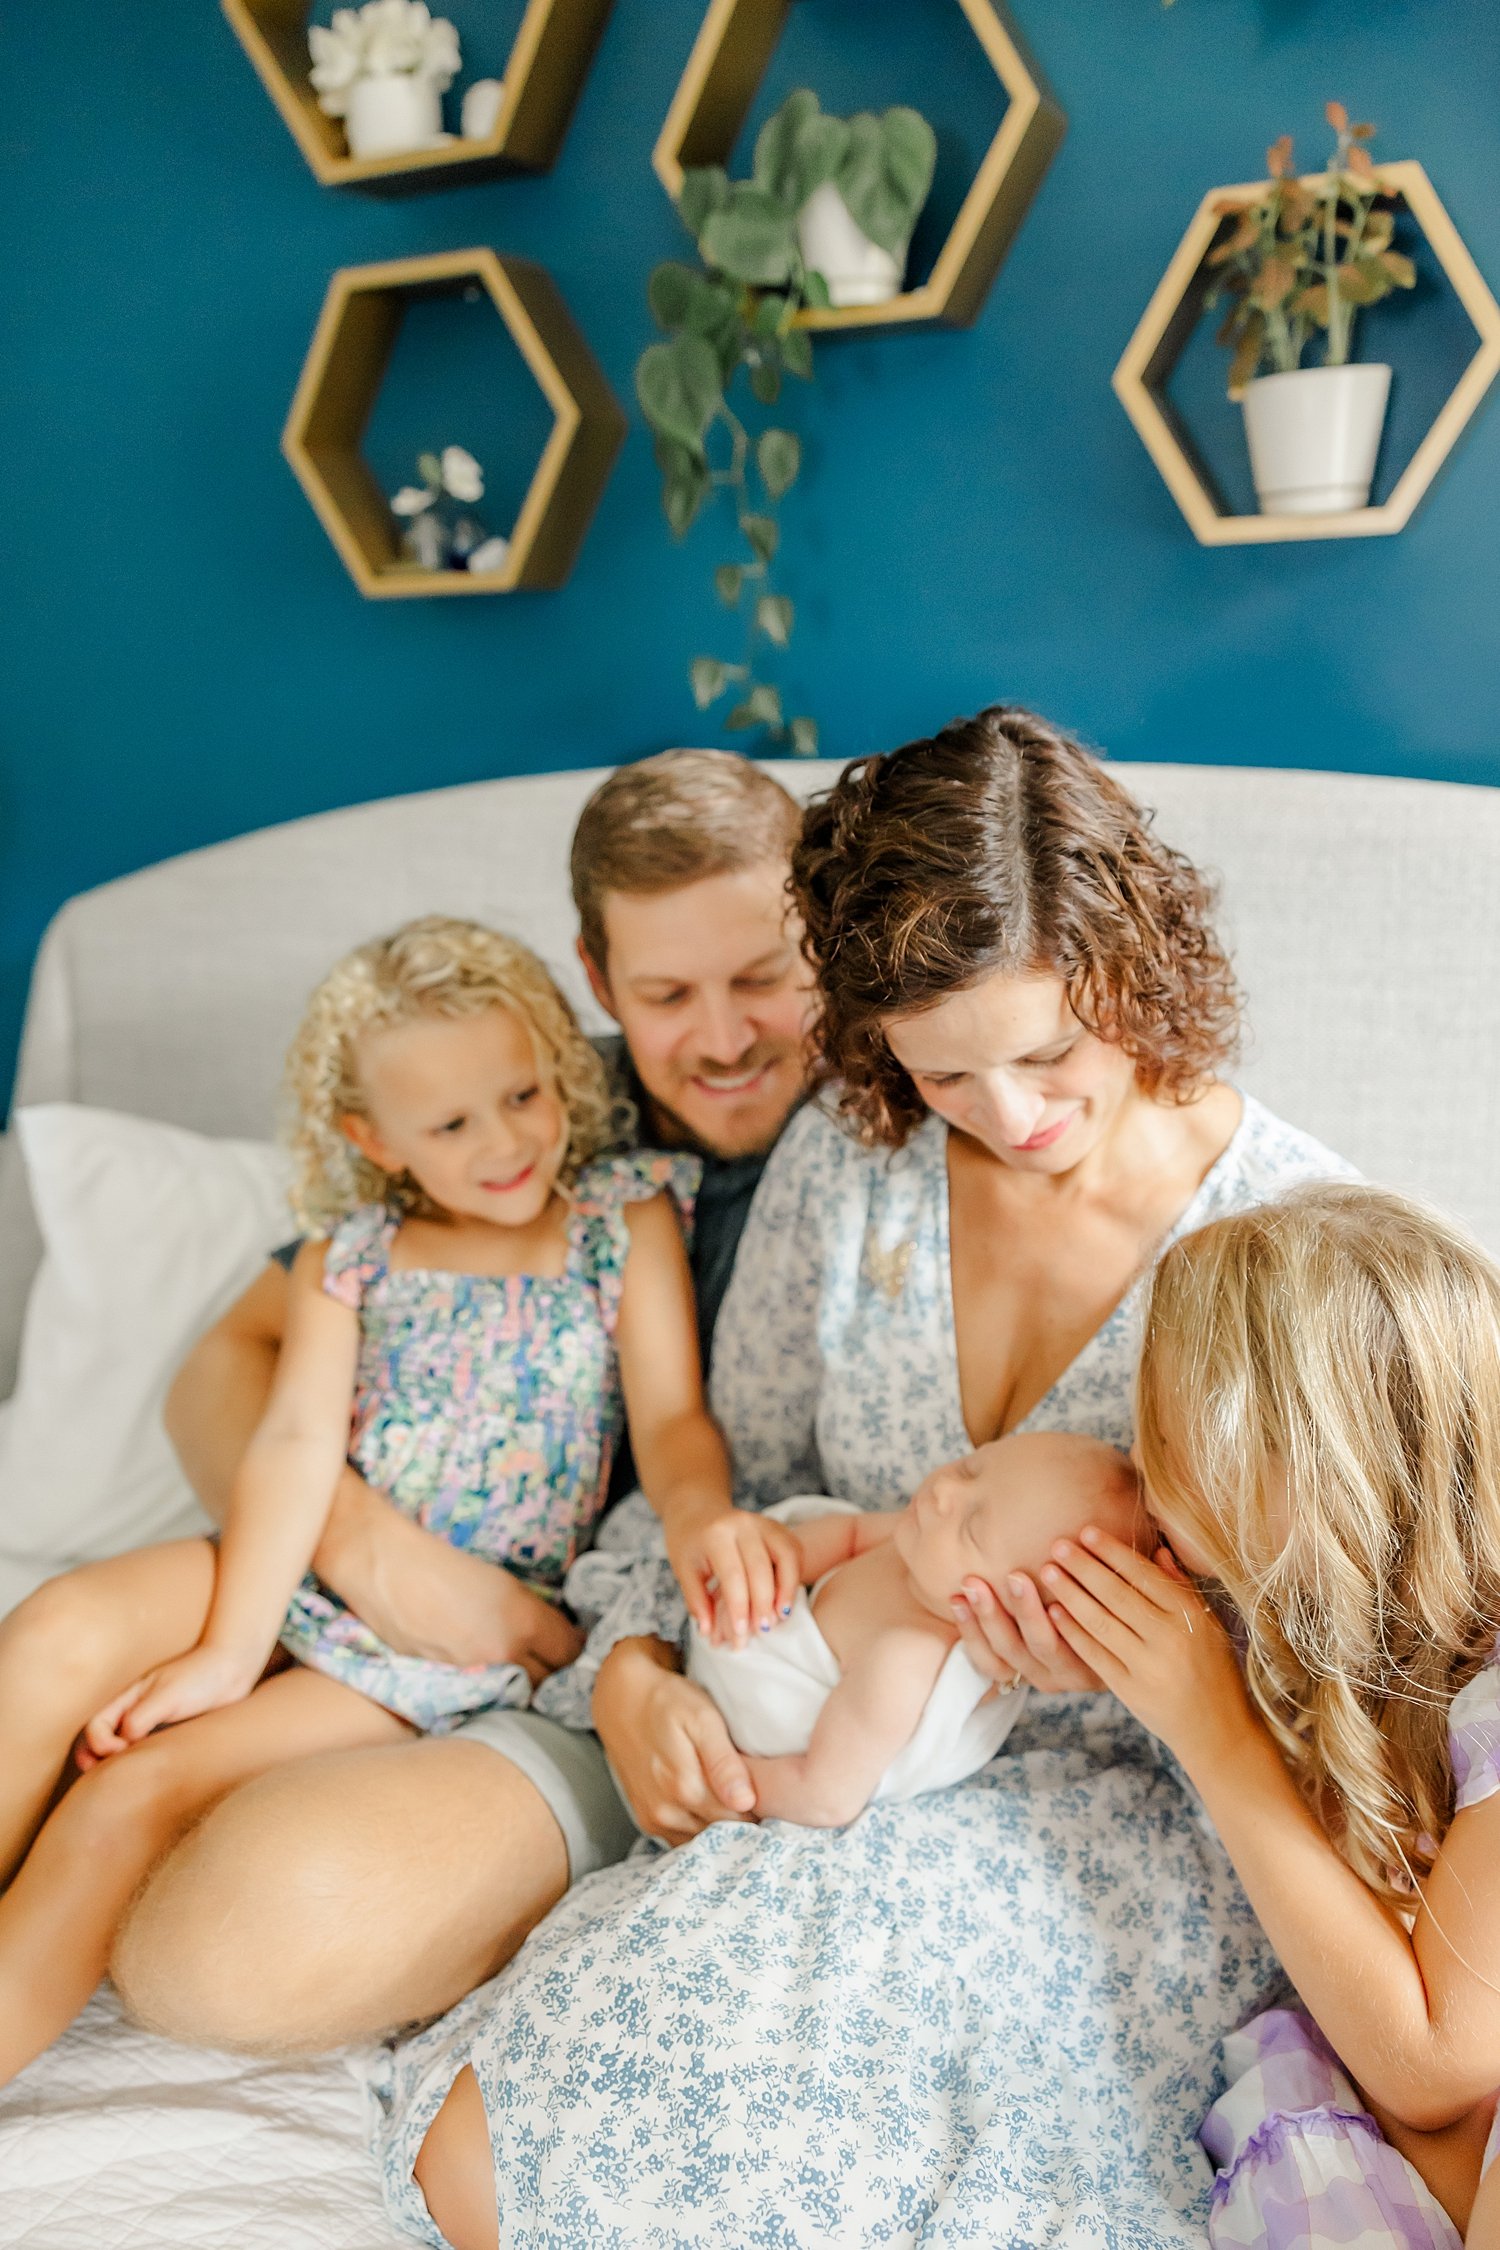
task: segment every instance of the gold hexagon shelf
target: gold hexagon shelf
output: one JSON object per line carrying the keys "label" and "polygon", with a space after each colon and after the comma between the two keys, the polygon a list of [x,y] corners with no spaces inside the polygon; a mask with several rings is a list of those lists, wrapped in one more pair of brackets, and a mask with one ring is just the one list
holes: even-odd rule
{"label": "gold hexagon shelf", "polygon": [[[570,571],[625,433],[626,418],[549,275],[538,265],[481,247],[335,272],[285,427],[281,448],[361,593],[374,598],[489,593],[560,586]],[[502,570],[484,573],[426,570],[401,558],[391,510],[360,449],[405,311],[414,299],[463,293],[477,285],[484,290],[554,413],[554,424],[509,536],[509,552]]]}
{"label": "gold hexagon shelf", "polygon": [[[1379,166],[1382,187],[1400,201],[1420,229],[1477,335],[1479,347],[1385,501],[1356,511],[1323,515],[1234,514],[1226,511],[1187,430],[1166,396],[1166,384],[1201,315],[1211,276],[1205,260],[1217,237],[1234,214],[1269,191],[1268,181],[1215,188],[1203,199],[1113,375],[1113,387],[1195,537],[1204,545],[1246,544],[1392,534],[1404,528],[1500,370],[1500,309],[1419,162],[1399,161]],[[1321,186],[1326,174],[1304,175],[1306,185]]]}
{"label": "gold hexagon shelf", "polygon": [[[805,310],[798,325],[826,331],[931,323],[964,326],[974,320],[1066,129],[1066,121],[998,0],[956,0],[1008,97],[1007,110],[925,283],[880,305]],[[711,0],[653,152],[653,168],[675,202],[686,168],[727,162],[785,25],[792,0]]]}
{"label": "gold hexagon shelf", "polygon": [[310,0],[221,0],[222,11],[319,183],[395,196],[512,172],[545,170],[557,154],[611,6],[611,0],[529,0],[506,65],[501,105],[492,132],[480,139],[457,138],[431,149],[361,160],[349,155],[340,123],[321,112],[311,86],[307,40]]}

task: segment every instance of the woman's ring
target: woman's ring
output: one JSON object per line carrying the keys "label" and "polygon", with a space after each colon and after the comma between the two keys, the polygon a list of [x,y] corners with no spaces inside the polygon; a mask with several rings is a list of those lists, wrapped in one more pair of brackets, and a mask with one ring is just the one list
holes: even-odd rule
{"label": "woman's ring", "polygon": [[996,1692],[1001,1695],[1007,1695],[1016,1691],[1022,1683],[1018,1674],[1013,1673],[1009,1680],[995,1682]]}

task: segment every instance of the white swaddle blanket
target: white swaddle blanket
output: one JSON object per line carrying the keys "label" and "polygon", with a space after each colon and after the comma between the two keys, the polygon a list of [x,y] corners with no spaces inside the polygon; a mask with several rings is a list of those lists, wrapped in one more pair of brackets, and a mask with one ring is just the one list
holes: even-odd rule
{"label": "white swaddle blanket", "polygon": [[[806,1589],[799,1589],[791,1617],[741,1650],[712,1646],[690,1625],[686,1672],[713,1697],[737,1747],[748,1755],[773,1756],[804,1752],[826,1698],[841,1676],[840,1667],[818,1625]],[[997,1696],[958,1643],[949,1653],[912,1738],[886,1770],[873,1794],[877,1799],[901,1799],[954,1784],[985,1765],[1004,1743],[1026,1699],[1026,1689]],[[765,1514],[791,1526],[830,1514],[861,1514],[855,1504],[823,1495],[796,1495],[766,1508]]]}

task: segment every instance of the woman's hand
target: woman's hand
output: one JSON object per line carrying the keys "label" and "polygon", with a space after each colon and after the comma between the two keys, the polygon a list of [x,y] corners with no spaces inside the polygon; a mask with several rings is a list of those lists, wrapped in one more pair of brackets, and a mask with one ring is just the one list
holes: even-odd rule
{"label": "woman's hand", "polygon": [[663,1519],[668,1557],[689,1611],[700,1632],[716,1645],[745,1646],[752,1628],[764,1633],[790,1613],[801,1579],[801,1555],[795,1535],[777,1521],[749,1511],[726,1508],[715,1500],[674,1508]]}
{"label": "woman's hand", "polygon": [[733,1744],[722,1716],[706,1693],[677,1670],[677,1654],[666,1642],[637,1638],[619,1642],[601,1666],[593,1700],[593,1718],[629,1807],[642,1831],[674,1846],[691,1838],[715,1821],[753,1818],[755,1797],[744,1760]]}
{"label": "woman's hand", "polygon": [[82,1736],[94,1761],[121,1753],[160,1727],[172,1725],[242,1700],[261,1679],[262,1662],[247,1663],[242,1654],[204,1643],[182,1656],[152,1670],[112,1700],[87,1723]]}
{"label": "woman's hand", "polygon": [[1101,1691],[1103,1682],[1074,1655],[1048,1617],[1047,1608],[1032,1578],[1017,1573],[1007,1581],[1004,1600],[984,1579],[965,1579],[961,1596],[954,1600],[953,1612],[962,1643],[977,1671],[1005,1692],[1024,1682],[1043,1692]]}
{"label": "woman's hand", "polygon": [[405,1517],[350,1469],[341,1479],[327,1529],[314,1558],[314,1568],[327,1586],[395,1653],[458,1666],[520,1664],[534,1685],[579,1655],[584,1635],[557,1606],[535,1593],[503,1567],[463,1552]]}
{"label": "woman's hand", "polygon": [[1080,1662],[1088,1665],[1126,1708],[1188,1767],[1226,1748],[1237,1726],[1257,1725],[1231,1643],[1221,1624],[1163,1546],[1154,1561],[1092,1526],[1076,1541],[1059,1541],[1041,1575],[1052,1623]]}

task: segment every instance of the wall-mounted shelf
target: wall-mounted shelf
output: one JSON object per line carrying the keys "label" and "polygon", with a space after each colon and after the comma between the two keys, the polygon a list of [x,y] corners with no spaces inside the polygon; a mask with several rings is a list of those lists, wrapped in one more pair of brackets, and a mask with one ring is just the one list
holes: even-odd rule
{"label": "wall-mounted shelf", "polygon": [[[1422,233],[1477,335],[1478,347],[1384,503],[1337,515],[1233,514],[1226,509],[1182,419],[1167,397],[1167,384],[1201,315],[1212,274],[1206,263],[1209,252],[1239,211],[1268,192],[1270,181],[1218,187],[1204,197],[1113,375],[1113,387],[1195,537],[1205,545],[1251,544],[1392,534],[1404,528],[1500,370],[1500,309],[1419,162],[1399,161],[1378,167],[1382,188],[1397,199]],[[1307,184],[1320,185],[1325,175],[1306,175]]]}
{"label": "wall-mounted shelf", "polygon": [[388,196],[415,193],[518,171],[544,171],[555,160],[611,5],[611,0],[529,0],[505,68],[503,97],[493,130],[481,139],[457,138],[432,149],[359,160],[349,155],[340,122],[322,113],[310,84],[307,28],[312,12],[309,0],[220,0],[224,14],[319,183]]}
{"label": "wall-mounted shelf", "polygon": [[[1005,89],[1009,105],[926,281],[884,304],[806,310],[799,324],[818,331],[866,329],[938,322],[963,326],[974,320],[1067,126],[998,0],[956,0],[987,62]],[[727,163],[786,23],[792,0],[711,0],[653,152],[653,168],[675,202],[686,168]]]}
{"label": "wall-mounted shelf", "polygon": [[[284,431],[282,449],[360,592],[373,598],[497,593],[561,585],[572,566],[625,433],[626,418],[554,284],[541,266],[481,248],[341,270],[333,276]],[[405,312],[415,300],[471,291],[476,285],[485,292],[553,411],[553,427],[511,529],[507,561],[499,572],[428,571],[402,558],[391,510],[360,449]]]}

